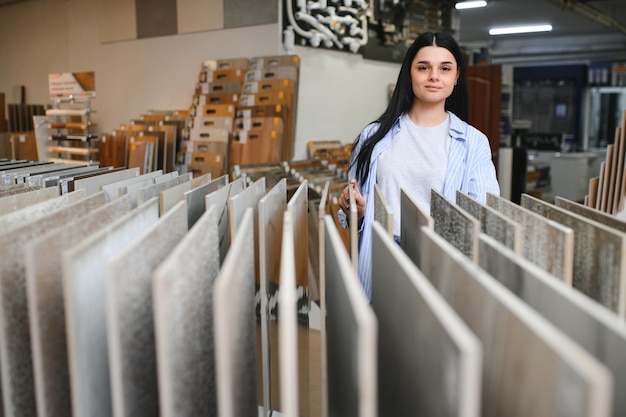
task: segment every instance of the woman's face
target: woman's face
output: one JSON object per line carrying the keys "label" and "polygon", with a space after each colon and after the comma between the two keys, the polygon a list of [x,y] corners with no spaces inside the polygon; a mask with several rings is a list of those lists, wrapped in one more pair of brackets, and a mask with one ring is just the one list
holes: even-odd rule
{"label": "woman's face", "polygon": [[417,101],[428,103],[445,103],[446,98],[450,96],[454,88],[455,83],[459,76],[459,72],[457,63],[452,53],[445,48],[434,46],[428,46],[420,49],[413,60],[411,67],[411,77],[413,93]]}

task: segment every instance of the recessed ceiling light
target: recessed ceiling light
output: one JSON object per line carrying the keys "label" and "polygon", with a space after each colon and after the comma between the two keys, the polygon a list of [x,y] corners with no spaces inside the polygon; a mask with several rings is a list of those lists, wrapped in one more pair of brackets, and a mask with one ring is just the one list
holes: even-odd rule
{"label": "recessed ceiling light", "polygon": [[487,1],[462,1],[464,2],[459,2],[455,4],[455,8],[458,10],[468,9],[485,7],[487,5]]}
{"label": "recessed ceiling light", "polygon": [[492,28],[488,31],[490,35],[496,35],[517,34],[526,33],[541,32],[552,31],[552,25],[548,24],[543,24],[541,25],[513,26],[509,27]]}

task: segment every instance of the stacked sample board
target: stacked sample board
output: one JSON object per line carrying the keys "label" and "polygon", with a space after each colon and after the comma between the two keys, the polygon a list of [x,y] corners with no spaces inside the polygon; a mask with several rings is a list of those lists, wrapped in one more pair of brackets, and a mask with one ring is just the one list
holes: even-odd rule
{"label": "stacked sample board", "polygon": [[[0,166],[4,183],[0,187],[0,276],[0,381],[3,415],[78,416],[243,416],[264,415],[303,416],[392,415],[620,417],[626,414],[626,333],[623,268],[626,223],[595,216],[590,208],[560,198],[555,206],[524,195],[516,211],[499,196],[489,195],[486,204],[460,194],[454,203],[433,190],[432,213],[426,213],[404,192],[401,198],[401,213],[392,213],[383,198],[377,196],[372,237],[372,302],[359,284],[352,256],[334,220],[329,167],[304,161],[290,165],[261,166],[240,171],[239,178],[141,173],[139,168],[105,170],[54,183],[41,173],[43,164]],[[563,235],[573,237],[551,251],[551,257],[573,261],[571,277],[555,275],[543,260],[524,248],[527,236],[544,250]],[[315,348],[304,340],[312,331],[315,305],[321,344]],[[401,215],[401,237],[399,245],[388,231],[394,215]],[[320,412],[308,407],[315,391],[322,398]],[[542,232],[540,226],[523,228],[520,223],[560,225]],[[322,385],[316,390],[309,376],[319,371]],[[320,370],[310,357],[321,356]]]}
{"label": "stacked sample board", "polygon": [[232,166],[290,161],[293,154],[299,72],[299,57],[295,55],[285,55],[223,60],[207,60],[203,62],[188,121],[189,136],[186,149],[186,163],[195,176],[210,172],[215,176],[228,172]]}

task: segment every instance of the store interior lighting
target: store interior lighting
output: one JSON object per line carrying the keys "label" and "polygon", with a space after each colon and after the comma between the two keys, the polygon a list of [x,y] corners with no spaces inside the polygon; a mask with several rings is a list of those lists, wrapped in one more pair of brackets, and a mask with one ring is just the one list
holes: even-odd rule
{"label": "store interior lighting", "polygon": [[518,34],[540,32],[545,32],[552,31],[552,25],[548,24],[543,24],[539,25],[516,26],[493,28],[489,29],[489,35],[497,35]]}
{"label": "store interior lighting", "polygon": [[487,1],[462,1],[464,2],[459,2],[455,4],[455,8],[458,10],[470,9],[477,8],[485,7],[487,5]]}

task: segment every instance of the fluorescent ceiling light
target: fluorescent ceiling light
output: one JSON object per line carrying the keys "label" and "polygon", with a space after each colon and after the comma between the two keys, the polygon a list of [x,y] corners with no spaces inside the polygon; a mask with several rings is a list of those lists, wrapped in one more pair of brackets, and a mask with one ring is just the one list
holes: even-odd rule
{"label": "fluorescent ceiling light", "polygon": [[455,8],[458,10],[477,8],[485,7],[487,5],[487,1],[482,0],[480,1],[467,1],[459,2],[455,4]]}
{"label": "fluorescent ceiling light", "polygon": [[517,34],[526,33],[541,32],[552,31],[552,25],[548,24],[544,24],[540,25],[517,26],[494,28],[489,29],[489,35],[494,35]]}

